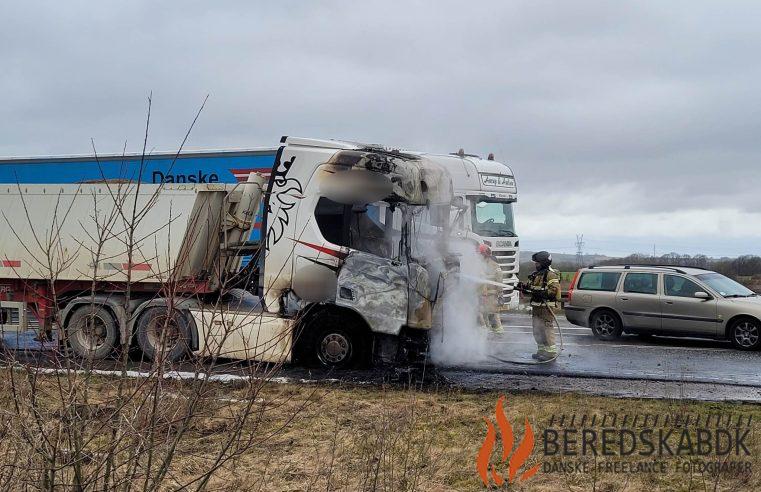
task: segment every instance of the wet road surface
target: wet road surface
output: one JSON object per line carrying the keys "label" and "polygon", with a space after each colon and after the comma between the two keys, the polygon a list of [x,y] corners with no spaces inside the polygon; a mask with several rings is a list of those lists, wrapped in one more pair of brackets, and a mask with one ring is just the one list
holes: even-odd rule
{"label": "wet road surface", "polygon": [[[529,366],[493,360],[474,363],[471,367],[482,370],[531,374],[689,382],[716,383],[761,387],[761,351],[747,352],[734,349],[730,343],[725,341],[627,335],[616,341],[601,341],[593,336],[590,329],[572,325],[560,316],[558,320],[563,334],[564,348],[555,363]],[[491,338],[492,354],[504,361],[531,361],[530,356],[537,349],[532,335],[531,318],[527,315],[512,314],[502,318],[506,333]]]}
{"label": "wet road surface", "polygon": [[572,325],[559,315],[558,320],[563,333],[564,347],[558,359],[552,364],[528,365],[504,361],[528,362],[536,347],[532,334],[530,314],[511,314],[503,317],[504,334],[490,337],[491,354],[501,360],[490,359],[469,363],[456,368],[442,368],[441,373],[453,384],[473,389],[530,390],[553,392],[574,391],[592,394],[631,397],[689,399],[719,401],[723,400],[761,402],[761,352],[747,352],[735,350],[729,342],[686,338],[624,336],[616,341],[601,341],[593,336],[590,329]]}
{"label": "wet road surface", "polygon": [[[565,392],[571,391],[589,394],[629,397],[761,402],[761,352],[746,352],[734,350],[729,342],[681,338],[625,336],[618,341],[608,342],[596,340],[589,329],[570,325],[563,317],[558,318],[563,332],[564,348],[558,359],[552,364],[526,365],[518,362],[531,362],[530,355],[537,349],[532,335],[530,315],[525,314],[510,314],[503,317],[504,334],[490,337],[489,354],[486,358],[448,367],[404,369],[394,368],[342,371],[314,370],[288,365],[277,372],[277,382],[372,384],[391,383],[428,385],[439,384],[474,390]],[[252,369],[255,365],[237,362],[216,365],[213,372],[224,380],[260,375]],[[25,361],[43,367],[55,366],[45,351],[28,350],[17,355]],[[176,366],[177,377],[190,377],[200,365],[189,360]],[[116,368],[116,362],[107,360],[98,362],[94,367],[107,373]],[[150,370],[150,364],[133,360],[129,368],[137,372]],[[21,345],[33,350],[37,342],[29,337]]]}

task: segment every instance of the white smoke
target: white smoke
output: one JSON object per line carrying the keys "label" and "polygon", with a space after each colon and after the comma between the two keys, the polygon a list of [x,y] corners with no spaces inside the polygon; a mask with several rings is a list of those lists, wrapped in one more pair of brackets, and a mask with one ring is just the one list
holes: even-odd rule
{"label": "white smoke", "polygon": [[[435,301],[433,327],[430,337],[430,355],[433,363],[439,365],[470,365],[485,361],[489,352],[488,328],[479,324],[479,292],[481,285],[478,280],[487,277],[487,265],[484,259],[478,252],[478,244],[473,240],[462,239],[452,235],[445,237],[441,229],[431,226],[427,211],[418,209],[413,212],[414,217],[411,235],[411,243],[413,256],[423,262],[429,273],[432,294],[436,294],[438,284],[438,296]],[[460,265],[454,272],[443,263],[445,257],[454,257]]]}
{"label": "white smoke", "polygon": [[[488,355],[488,330],[479,324],[479,284],[471,279],[482,279],[486,276],[486,263],[477,250],[477,244],[473,241],[453,238],[444,239],[439,235],[436,241],[427,241],[418,236],[416,243],[416,257],[428,259],[426,267],[431,274],[431,284],[434,292],[438,278],[439,286],[434,313],[434,326],[430,339],[430,348],[431,360],[438,365],[467,365],[484,361]],[[455,256],[459,263],[459,272],[470,278],[464,278],[455,272],[448,272],[441,259],[446,254]],[[440,278],[439,273],[445,273]]]}
{"label": "white smoke", "polygon": [[[487,358],[489,345],[487,328],[478,323],[479,307],[479,284],[451,274],[446,279],[443,296],[440,300],[442,320],[436,324],[431,336],[430,348],[432,361],[438,365],[467,365],[483,361]],[[484,278],[486,273],[486,266],[482,256],[478,253],[475,245],[471,242],[450,240],[448,246],[450,252],[458,255],[460,264],[459,271],[471,277]]]}

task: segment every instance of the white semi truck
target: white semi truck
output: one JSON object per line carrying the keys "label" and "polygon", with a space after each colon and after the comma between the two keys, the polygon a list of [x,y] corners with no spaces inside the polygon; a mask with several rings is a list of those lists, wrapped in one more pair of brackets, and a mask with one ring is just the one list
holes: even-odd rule
{"label": "white semi truck", "polygon": [[[172,152],[153,152],[148,155],[130,154],[12,158],[0,158],[0,184],[79,183],[96,182],[103,179],[137,181],[155,184],[199,184],[234,183],[246,180],[251,171],[269,177],[279,147]],[[507,165],[461,152],[445,155],[427,154],[410,151],[405,151],[431,160],[446,168],[452,176],[455,194],[460,205],[453,220],[460,237],[489,245],[502,269],[504,282],[512,286],[517,283],[519,242],[513,222],[513,206],[517,199],[516,183],[512,170]],[[502,300],[503,306],[517,306],[518,294],[511,288],[505,288]],[[251,238],[261,238],[261,217],[258,217]],[[381,214],[381,222],[386,218]]]}
{"label": "white semi truck", "polygon": [[[517,199],[517,188],[513,172],[507,165],[494,161],[491,155],[485,160],[475,155],[470,155],[462,152],[446,155],[415,152],[409,152],[426,159],[447,170],[452,177],[454,197],[450,228],[452,237],[473,244],[485,244],[489,246],[503,273],[503,283],[507,285],[503,290],[500,301],[503,311],[517,307],[519,303],[519,294],[515,288],[518,282],[519,260],[519,240],[515,231],[513,206]],[[382,207],[377,213],[383,222],[386,212]],[[423,221],[426,222],[428,216],[424,214]],[[400,225],[393,226],[398,230]]]}
{"label": "white semi truck", "polygon": [[485,159],[461,151],[455,154],[443,155],[421,154],[445,167],[452,177],[455,197],[458,205],[452,225],[454,235],[488,245],[503,273],[503,282],[511,287],[503,288],[502,305],[506,308],[516,308],[519,303],[519,295],[515,288],[518,282],[519,260],[519,239],[517,235],[514,220],[513,206],[517,200],[517,189],[515,177],[510,167],[494,160],[492,155]]}
{"label": "white semi truck", "polygon": [[[150,359],[176,360],[188,354],[276,362],[297,359],[340,368],[373,358],[385,360],[414,357],[424,351],[434,321],[443,265],[454,265],[445,247],[454,192],[449,174],[441,165],[427,157],[353,143],[283,137],[268,180],[255,172],[240,184],[151,184],[120,180],[83,184],[7,184],[0,187],[0,220],[6,233],[0,236],[0,331],[22,332],[34,326],[42,340],[50,336],[82,358],[107,358],[118,346],[135,345]],[[419,208],[426,208],[441,238],[425,257],[413,257],[417,240],[409,224]],[[263,193],[263,236],[257,247],[248,240]],[[377,210],[381,204],[389,215],[382,221],[368,213],[368,205]],[[400,233],[385,230],[394,217],[400,222]],[[254,254],[246,269],[240,269],[241,255]]]}

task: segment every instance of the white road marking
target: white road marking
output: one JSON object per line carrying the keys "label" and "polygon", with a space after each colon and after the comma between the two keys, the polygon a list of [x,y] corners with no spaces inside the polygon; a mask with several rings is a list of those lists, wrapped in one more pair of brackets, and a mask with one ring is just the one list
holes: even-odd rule
{"label": "white road marking", "polygon": [[[580,327],[564,326],[561,325],[561,329],[564,331],[572,330],[570,331],[583,331],[591,333],[591,328]],[[503,323],[504,328],[533,328],[533,325],[515,325],[507,323]]]}
{"label": "white road marking", "polygon": [[[591,332],[585,333],[569,333],[567,330],[563,329],[563,335],[576,336],[593,337],[593,334]],[[512,330],[509,328],[505,327],[505,332],[510,333],[532,334],[534,332],[531,330],[524,330],[526,329],[518,330]]]}
{"label": "white road marking", "polygon": [[[604,342],[594,344],[565,343],[564,346],[593,347],[606,347],[627,348],[646,349],[681,350],[704,351],[726,351],[740,354],[741,352],[735,350],[729,347],[692,347],[676,346],[648,345],[626,344],[616,344]],[[492,339],[490,342],[500,344],[522,344],[535,345],[535,342],[522,340],[506,340]]]}

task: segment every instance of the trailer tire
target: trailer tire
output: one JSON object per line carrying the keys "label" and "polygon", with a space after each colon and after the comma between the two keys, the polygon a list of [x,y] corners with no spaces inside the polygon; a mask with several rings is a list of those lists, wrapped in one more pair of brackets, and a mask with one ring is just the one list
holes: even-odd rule
{"label": "trailer tire", "polygon": [[69,346],[76,356],[86,359],[95,360],[104,359],[112,353],[116,345],[119,334],[116,321],[107,308],[90,304],[77,308],[70,317],[66,325],[66,329]]}
{"label": "trailer tire", "polygon": [[[175,362],[183,358],[189,352],[190,330],[190,323],[186,315],[178,309],[171,310],[166,306],[148,307],[140,316],[136,324],[136,332],[138,344],[144,355],[151,361],[159,360],[163,362]],[[163,331],[168,328],[168,333]]]}
{"label": "trailer tire", "polygon": [[296,354],[298,360],[308,366],[339,369],[350,368],[363,363],[367,358],[367,344],[363,342],[364,337],[360,327],[351,318],[329,310],[324,310],[317,313],[303,326],[298,338]]}

